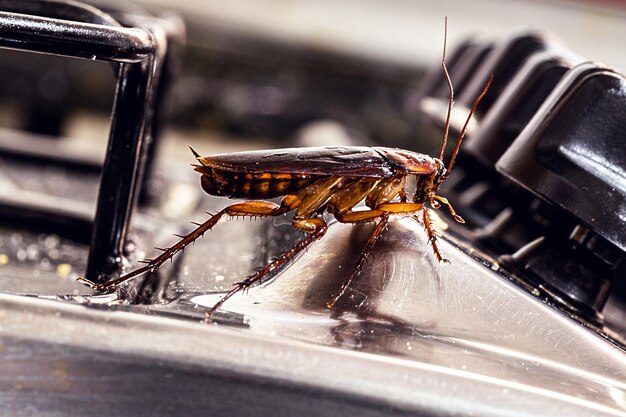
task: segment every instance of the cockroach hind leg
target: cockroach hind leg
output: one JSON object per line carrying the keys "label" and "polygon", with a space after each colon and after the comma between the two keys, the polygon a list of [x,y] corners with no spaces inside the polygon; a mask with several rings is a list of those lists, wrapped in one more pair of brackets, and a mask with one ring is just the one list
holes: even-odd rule
{"label": "cockroach hind leg", "polygon": [[325,304],[329,308],[333,308],[334,306],[347,290],[354,278],[358,276],[361,272],[365,263],[369,257],[375,245],[380,238],[382,234],[387,227],[389,218],[389,213],[384,213],[375,228],[373,233],[369,238],[359,258],[353,267],[347,279],[343,283],[338,292],[332,296],[330,300]]}

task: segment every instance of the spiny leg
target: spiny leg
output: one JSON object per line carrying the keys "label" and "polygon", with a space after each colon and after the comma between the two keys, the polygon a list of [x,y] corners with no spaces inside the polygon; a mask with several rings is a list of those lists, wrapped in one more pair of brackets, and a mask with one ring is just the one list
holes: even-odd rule
{"label": "spiny leg", "polygon": [[311,219],[294,219],[293,226],[297,229],[305,231],[310,234],[289,250],[284,253],[278,258],[267,265],[252,275],[240,282],[235,284],[233,288],[218,301],[206,314],[206,320],[210,319],[211,315],[225,303],[230,298],[238,292],[246,289],[256,282],[261,280],[266,274],[279,267],[302,251],[312,243],[324,236],[327,230],[327,225],[322,219],[316,218]]}
{"label": "spiny leg", "polygon": [[351,272],[338,291],[327,304],[327,308],[332,308],[345,292],[353,280],[360,272],[363,265],[371,253],[373,248],[388,224],[389,213],[381,210],[371,210],[367,211],[353,212],[352,211],[339,215],[335,215],[338,221],[345,223],[364,223],[373,221],[376,217],[381,217],[369,239],[358,260],[351,270]]}
{"label": "spiny leg", "polygon": [[348,277],[341,287],[337,294],[336,293],[326,305],[331,309],[337,301],[345,292],[355,277],[359,274],[362,267],[380,236],[388,224],[389,215],[393,213],[411,213],[421,210],[424,206],[420,203],[411,203],[395,202],[393,203],[386,203],[378,204],[376,209],[365,211],[349,211],[342,213],[336,213],[335,218],[342,223],[364,223],[373,221],[377,218],[381,218],[369,239],[357,262],[352,269]]}
{"label": "spiny leg", "polygon": [[280,206],[272,202],[260,201],[251,201],[234,204],[225,208],[214,215],[180,240],[157,257],[148,261],[146,265],[130,272],[114,280],[101,284],[95,284],[86,278],[80,277],[77,280],[89,286],[94,289],[110,289],[135,277],[148,272],[154,272],[165,262],[179,252],[202,236],[216,225],[223,216],[235,217],[240,216],[252,216],[257,217],[278,216],[294,208],[289,204],[285,204],[286,198]]}
{"label": "spiny leg", "polygon": [[422,211],[424,227],[426,231],[428,238],[436,258],[440,262],[444,262],[449,263],[449,260],[442,257],[438,247],[437,240],[431,221],[430,216],[426,207],[423,207]]}

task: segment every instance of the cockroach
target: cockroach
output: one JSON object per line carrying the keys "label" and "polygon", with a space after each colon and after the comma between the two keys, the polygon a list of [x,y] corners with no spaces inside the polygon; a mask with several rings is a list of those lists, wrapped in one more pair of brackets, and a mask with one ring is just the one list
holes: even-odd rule
{"label": "cockroach", "polygon": [[[292,227],[307,234],[305,238],[272,262],[233,286],[207,313],[207,318],[236,293],[246,289],[323,237],[328,227],[322,215],[326,211],[341,223],[376,223],[374,230],[347,278],[326,305],[331,309],[358,274],[393,215],[409,216],[418,219],[419,212],[435,257],[440,262],[449,262],[441,255],[426,203],[436,209],[445,204],[456,221],[464,222],[445,198],[436,194],[440,186],[450,174],[471,117],[491,84],[491,76],[470,110],[447,166],[442,162],[447,141],[454,94],[451,80],[445,62],[447,35],[447,21],[446,17],[441,65],[450,91],[443,137],[438,158],[402,149],[383,147],[320,147],[294,148],[241,152],[203,156],[191,149],[198,163],[192,166],[201,175],[200,182],[204,191],[211,195],[248,200],[230,205],[215,214],[157,257],[143,262],[147,264],[105,284],[96,284],[82,277],[80,281],[97,290],[110,290],[122,283],[147,272],[154,272],[166,261],[210,230],[224,217],[276,217],[295,210]],[[411,199],[407,190],[407,177],[415,177],[415,191]],[[363,199],[368,209],[360,211],[353,210]],[[282,196],[280,204],[265,200]]]}

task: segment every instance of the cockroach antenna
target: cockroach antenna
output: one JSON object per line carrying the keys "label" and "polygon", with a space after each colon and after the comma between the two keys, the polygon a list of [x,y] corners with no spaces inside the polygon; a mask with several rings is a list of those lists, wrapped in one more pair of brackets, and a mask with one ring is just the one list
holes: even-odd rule
{"label": "cockroach antenna", "polygon": [[448,20],[447,15],[444,20],[444,37],[442,57],[441,65],[448,85],[449,91],[449,100],[448,104],[445,124],[443,136],[441,147],[439,155],[439,160],[443,161],[443,158],[447,142],[449,131],[451,116],[451,112],[454,100],[454,91],[450,76],[445,62],[447,42],[447,36]]}
{"label": "cockroach antenna", "polygon": [[[447,44],[448,20],[447,15],[444,19],[444,39],[441,65],[445,76],[449,91],[449,97],[443,136],[441,147],[439,155],[439,160],[443,161],[444,154],[448,138],[451,119],[451,113],[454,102],[454,90],[449,72],[445,63]],[[452,153],[450,161],[442,180],[449,176],[460,148],[463,139],[470,121],[477,107],[489,88],[493,79],[493,74],[491,74],[487,83],[480,94],[475,100],[457,140],[455,147]]]}
{"label": "cockroach antenna", "polygon": [[470,121],[473,115],[476,110],[478,105],[484,96],[487,92],[493,80],[493,74],[491,74],[486,84],[481,92],[474,102],[466,120],[460,133],[458,138],[454,149],[448,166],[445,174],[444,179],[449,176],[455,161],[457,155],[460,149],[461,143],[465,135]]}

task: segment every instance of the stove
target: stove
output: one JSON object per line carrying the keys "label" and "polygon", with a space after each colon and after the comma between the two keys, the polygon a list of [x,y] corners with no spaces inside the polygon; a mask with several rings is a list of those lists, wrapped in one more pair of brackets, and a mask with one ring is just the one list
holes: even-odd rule
{"label": "stove", "polygon": [[626,125],[626,82],[621,71],[589,60],[544,33],[526,28],[493,38],[472,35],[455,43],[447,60],[457,95],[450,128],[458,133],[469,108],[491,74],[494,82],[478,107],[453,173],[441,190],[467,222],[459,226],[442,212],[436,219],[442,250],[451,264],[436,263],[421,224],[405,218],[392,222],[356,281],[331,311],[325,305],[358,257],[372,227],[331,223],[327,236],[260,285],[230,299],[208,325],[203,314],[235,283],[303,238],[286,217],[254,222],[238,220],[222,224],[157,272],[124,284],[113,294],[100,294],[74,281],[81,274],[100,284],[112,279],[192,229],[191,224],[226,206],[227,200],[202,194],[187,144],[204,154],[254,148],[333,145],[377,145],[402,147],[433,155],[441,138],[449,92],[439,65],[428,67],[293,45],[171,11],[119,2],[32,1],[0,0],[0,143],[0,375],[0,409],[8,415],[372,415],[623,415],[626,411],[626,287],[621,280],[626,271],[626,146],[622,138]]}

